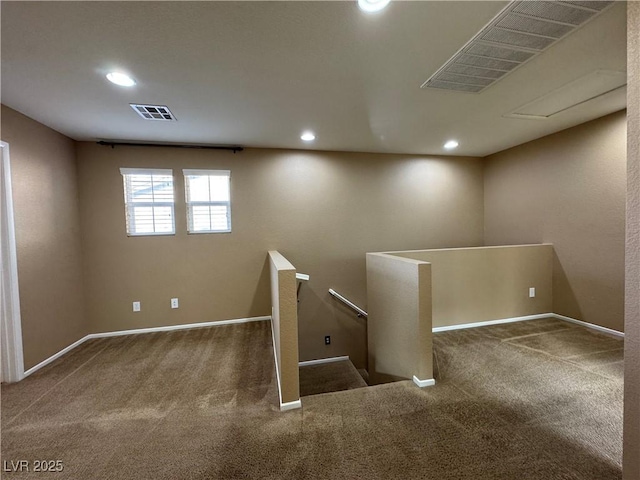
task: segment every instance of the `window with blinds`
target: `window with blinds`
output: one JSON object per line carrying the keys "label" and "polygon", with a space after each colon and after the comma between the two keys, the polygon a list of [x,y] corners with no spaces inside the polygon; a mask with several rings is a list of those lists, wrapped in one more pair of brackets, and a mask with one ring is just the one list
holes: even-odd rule
{"label": "window with blinds", "polygon": [[144,169],[120,168],[124,183],[124,194],[126,218],[126,228],[128,236],[165,235],[175,235],[174,202],[173,171],[169,169]]}
{"label": "window with blinds", "polygon": [[185,189],[187,209],[188,227],[188,233],[218,233],[231,232],[230,178],[230,170],[188,170],[184,169],[183,173],[185,180]]}

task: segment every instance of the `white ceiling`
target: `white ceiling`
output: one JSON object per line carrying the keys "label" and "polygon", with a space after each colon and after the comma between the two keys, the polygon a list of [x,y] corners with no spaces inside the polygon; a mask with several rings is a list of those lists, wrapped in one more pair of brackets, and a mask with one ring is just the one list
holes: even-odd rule
{"label": "white ceiling", "polygon": [[[367,15],[358,9],[355,1],[294,2],[1,2],[2,103],[78,140],[112,139],[151,142],[234,144],[250,147],[301,148],[350,151],[442,154],[444,141],[455,137],[461,144],[454,154],[484,156],[625,108],[625,87],[541,121],[502,117],[523,105],[598,69],[626,72],[626,5],[622,1],[481,93],[475,94],[419,88],[421,84],[508,4],[503,1],[448,1],[394,2],[383,12]],[[179,120],[175,122],[144,121],[129,107],[130,102],[167,105]],[[103,75],[115,69],[129,72],[139,83],[130,90],[110,84]],[[298,138],[304,129],[314,130],[318,139],[310,145]]]}

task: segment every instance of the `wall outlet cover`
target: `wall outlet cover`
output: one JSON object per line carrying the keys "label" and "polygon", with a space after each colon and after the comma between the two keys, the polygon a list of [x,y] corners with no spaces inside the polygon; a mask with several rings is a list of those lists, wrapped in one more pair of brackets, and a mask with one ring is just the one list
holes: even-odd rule
{"label": "wall outlet cover", "polygon": [[172,309],[176,309],[179,308],[179,302],[178,298],[172,298],[171,301],[171,307]]}
{"label": "wall outlet cover", "polygon": [[535,287],[531,287],[530,289],[529,287],[529,296],[530,298],[534,298],[536,295],[536,291]]}
{"label": "wall outlet cover", "polygon": [[326,337],[325,335],[325,345],[330,345],[331,343],[331,337],[327,335]]}
{"label": "wall outlet cover", "polygon": [[139,312],[141,309],[141,303],[138,301],[134,301],[133,304],[133,311],[135,312]]}

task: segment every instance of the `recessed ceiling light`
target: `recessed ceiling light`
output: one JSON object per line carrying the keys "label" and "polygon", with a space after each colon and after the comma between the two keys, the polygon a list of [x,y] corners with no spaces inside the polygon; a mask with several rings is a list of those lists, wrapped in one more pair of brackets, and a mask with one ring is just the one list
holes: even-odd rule
{"label": "recessed ceiling light", "polygon": [[454,149],[458,147],[459,143],[457,141],[453,140],[449,140],[444,144],[444,148],[448,150]]}
{"label": "recessed ceiling light", "polygon": [[117,85],[127,87],[134,86],[136,83],[134,79],[123,73],[117,72],[109,72],[106,76],[109,81]]}
{"label": "recessed ceiling light", "polygon": [[381,10],[385,8],[390,2],[390,0],[358,0],[358,5],[360,9],[366,12],[376,12]]}
{"label": "recessed ceiling light", "polygon": [[316,137],[315,137],[314,133],[307,131],[302,134],[300,138],[304,141],[309,142],[315,140]]}

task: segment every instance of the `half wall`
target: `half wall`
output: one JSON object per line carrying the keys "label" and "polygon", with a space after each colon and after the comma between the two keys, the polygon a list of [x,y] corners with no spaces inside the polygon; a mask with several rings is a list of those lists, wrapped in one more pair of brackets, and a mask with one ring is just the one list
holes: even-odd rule
{"label": "half wall", "polygon": [[[553,246],[550,244],[440,249],[397,252],[387,252],[391,255],[431,263],[433,289],[432,293],[433,311],[433,327],[442,327],[548,313],[553,311],[552,294]],[[530,288],[535,288],[535,297],[529,297]]]}
{"label": "half wall", "polygon": [[287,410],[300,407],[298,353],[297,285],[295,268],[286,258],[276,251],[269,251],[272,309],[272,325],[274,341],[274,349],[280,399],[280,410]]}

